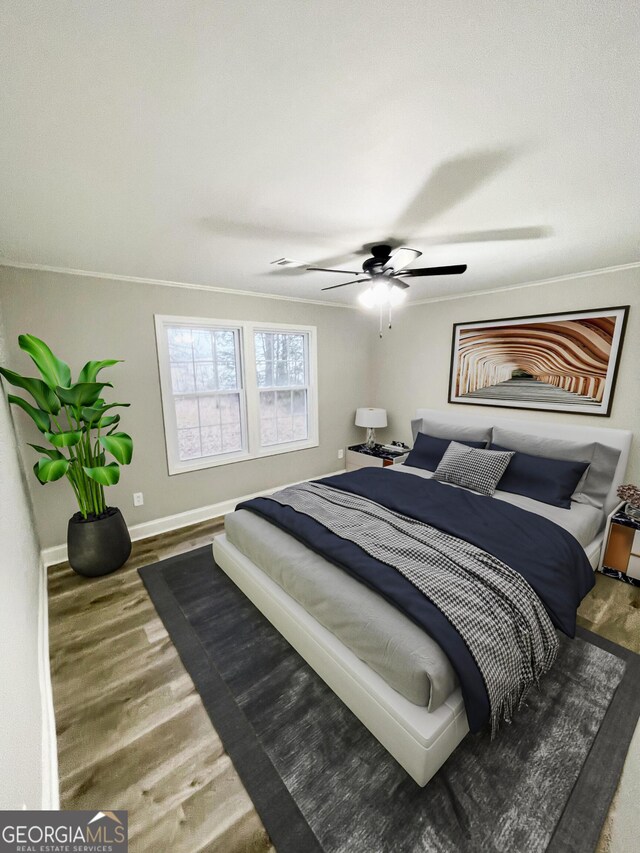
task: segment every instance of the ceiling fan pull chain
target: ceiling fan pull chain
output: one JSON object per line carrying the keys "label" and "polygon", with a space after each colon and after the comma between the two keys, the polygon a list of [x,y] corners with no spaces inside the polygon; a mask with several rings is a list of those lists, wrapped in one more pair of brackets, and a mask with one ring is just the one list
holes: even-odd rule
{"label": "ceiling fan pull chain", "polygon": [[392,305],[390,301],[389,303],[389,310],[388,327],[390,331],[392,327]]}
{"label": "ceiling fan pull chain", "polygon": [[383,336],[382,333],[383,321],[382,317],[383,313],[383,307],[384,306],[380,305],[379,310],[379,336],[381,340]]}

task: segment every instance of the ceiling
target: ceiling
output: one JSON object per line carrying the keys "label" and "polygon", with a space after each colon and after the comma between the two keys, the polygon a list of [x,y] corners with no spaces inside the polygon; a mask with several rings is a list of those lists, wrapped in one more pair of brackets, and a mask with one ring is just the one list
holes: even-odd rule
{"label": "ceiling", "polygon": [[[5,0],[1,26],[0,97],[4,128],[0,138],[0,262],[12,261],[352,303],[362,285],[322,293],[320,288],[341,282],[339,276],[270,266],[279,257],[358,270],[366,255],[349,257],[358,247],[390,237],[424,251],[416,266],[468,263],[466,275],[411,280],[410,298],[417,299],[493,288],[640,260],[640,5],[634,0],[536,0],[439,0],[268,0],[62,2]],[[488,240],[500,229],[515,229],[517,239]]]}

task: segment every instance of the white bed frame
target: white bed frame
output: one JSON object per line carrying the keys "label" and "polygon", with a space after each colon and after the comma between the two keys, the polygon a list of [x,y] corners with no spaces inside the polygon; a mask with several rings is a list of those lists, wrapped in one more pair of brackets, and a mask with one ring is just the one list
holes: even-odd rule
{"label": "white bed frame", "polygon": [[[409,701],[391,687],[264,573],[221,534],[214,539],[213,552],[216,562],[420,786],[425,786],[469,731],[460,689],[456,689],[441,707],[431,713]],[[420,409],[415,416],[439,421],[445,426],[453,423],[503,427],[525,433],[583,442],[597,441],[621,450],[620,458],[604,508],[607,515],[618,505],[616,490],[624,479],[632,436],[630,431],[584,426],[577,423],[568,425],[454,412]],[[593,567],[597,568],[603,537],[601,532],[585,549]]]}

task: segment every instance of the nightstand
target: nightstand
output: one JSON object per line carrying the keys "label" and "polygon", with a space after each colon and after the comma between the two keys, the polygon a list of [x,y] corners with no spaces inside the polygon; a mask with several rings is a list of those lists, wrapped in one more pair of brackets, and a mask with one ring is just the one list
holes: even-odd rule
{"label": "nightstand", "polygon": [[605,531],[603,554],[600,567],[600,571],[605,575],[619,579],[636,586],[640,587],[640,521],[629,518],[623,511],[624,504],[621,504],[609,517]]}
{"label": "nightstand", "polygon": [[400,449],[396,452],[383,449],[380,445],[376,445],[371,451],[365,444],[359,444],[347,448],[346,459],[346,470],[350,471],[366,467],[384,467],[401,463],[406,459],[409,449]]}

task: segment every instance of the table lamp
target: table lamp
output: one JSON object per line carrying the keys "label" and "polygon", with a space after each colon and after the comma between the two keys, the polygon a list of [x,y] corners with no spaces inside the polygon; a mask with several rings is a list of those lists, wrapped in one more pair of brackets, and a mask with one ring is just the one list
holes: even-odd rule
{"label": "table lamp", "polygon": [[364,407],[356,409],[355,425],[367,428],[367,434],[365,444],[370,449],[375,448],[375,428],[383,428],[387,426],[387,417],[386,410],[381,408],[371,408]]}

